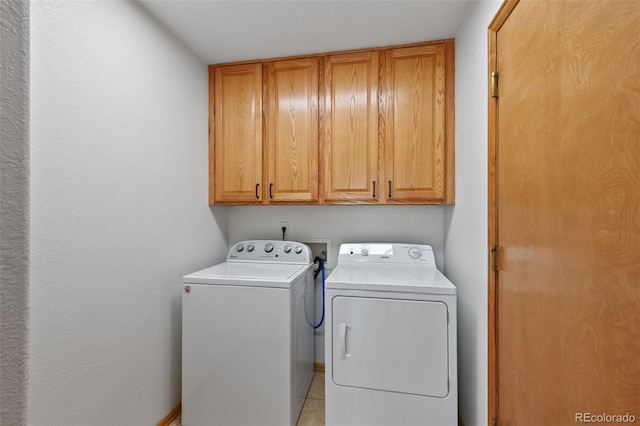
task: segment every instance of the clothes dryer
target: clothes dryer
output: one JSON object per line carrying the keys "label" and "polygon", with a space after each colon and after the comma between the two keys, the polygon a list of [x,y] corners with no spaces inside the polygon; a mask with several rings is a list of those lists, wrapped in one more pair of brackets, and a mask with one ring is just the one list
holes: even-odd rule
{"label": "clothes dryer", "polygon": [[187,426],[242,425],[295,425],[313,376],[314,348],[313,333],[314,285],[312,255],[307,245],[298,242],[257,240],[239,242],[231,248],[225,262],[183,277],[182,310],[182,424]]}
{"label": "clothes dryer", "polygon": [[436,267],[432,248],[427,245],[405,244],[377,244],[343,244],[340,248],[337,266],[326,281],[327,321],[325,332],[325,381],[326,425],[425,425],[440,426],[457,424],[457,371],[456,288]]}

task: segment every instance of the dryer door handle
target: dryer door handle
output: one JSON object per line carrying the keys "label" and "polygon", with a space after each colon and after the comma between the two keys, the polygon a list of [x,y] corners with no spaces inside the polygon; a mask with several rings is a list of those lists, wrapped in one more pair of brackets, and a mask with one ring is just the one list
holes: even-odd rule
{"label": "dryer door handle", "polygon": [[343,359],[351,356],[351,354],[348,350],[347,342],[348,334],[348,330],[350,330],[350,327],[346,324],[340,324],[339,327],[339,340],[341,347],[341,356]]}

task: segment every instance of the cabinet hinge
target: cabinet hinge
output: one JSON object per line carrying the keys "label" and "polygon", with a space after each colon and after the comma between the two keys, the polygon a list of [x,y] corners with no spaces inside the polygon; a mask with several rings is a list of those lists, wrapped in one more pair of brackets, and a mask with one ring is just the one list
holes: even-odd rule
{"label": "cabinet hinge", "polygon": [[492,418],[491,421],[491,426],[497,426],[498,424],[497,420],[494,418]]}
{"label": "cabinet hinge", "polygon": [[498,270],[499,246],[491,246],[490,251],[490,266],[491,270],[496,271]]}
{"label": "cabinet hinge", "polygon": [[498,73],[494,71],[491,75],[491,97],[494,98],[498,98],[499,94],[498,87]]}

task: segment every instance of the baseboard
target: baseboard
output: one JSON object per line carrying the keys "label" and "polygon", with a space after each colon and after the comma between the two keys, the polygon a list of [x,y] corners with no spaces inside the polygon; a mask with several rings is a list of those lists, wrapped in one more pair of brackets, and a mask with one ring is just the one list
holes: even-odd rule
{"label": "baseboard", "polygon": [[156,426],[168,426],[181,412],[181,402],[180,402],[159,422],[158,422]]}
{"label": "baseboard", "polygon": [[323,363],[314,363],[314,371],[319,372],[325,372],[325,364]]}

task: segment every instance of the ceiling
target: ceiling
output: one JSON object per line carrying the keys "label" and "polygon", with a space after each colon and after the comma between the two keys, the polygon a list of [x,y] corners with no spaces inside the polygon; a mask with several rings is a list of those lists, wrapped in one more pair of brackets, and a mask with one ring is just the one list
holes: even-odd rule
{"label": "ceiling", "polygon": [[400,44],[454,37],[472,0],[369,0],[365,1],[339,0],[264,0],[260,1],[252,0],[138,0],[144,7],[207,64],[317,53]]}

